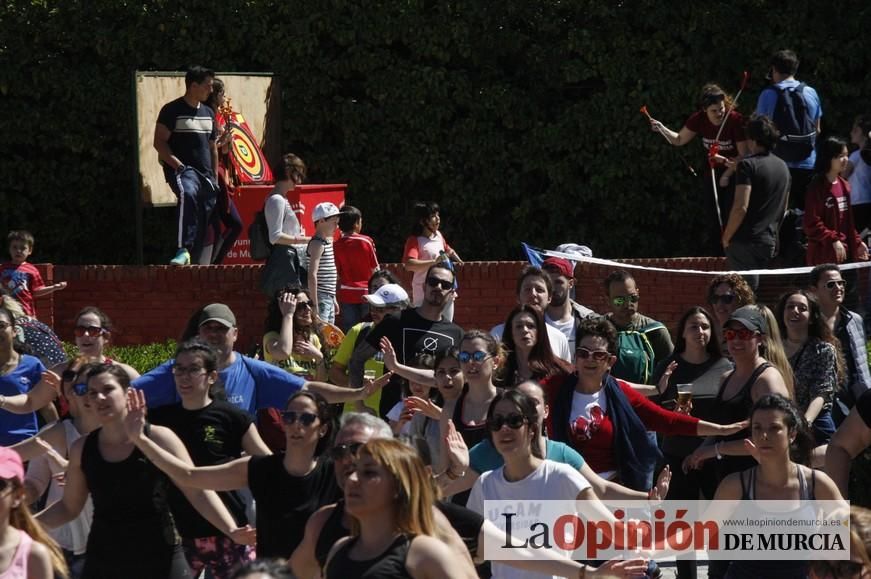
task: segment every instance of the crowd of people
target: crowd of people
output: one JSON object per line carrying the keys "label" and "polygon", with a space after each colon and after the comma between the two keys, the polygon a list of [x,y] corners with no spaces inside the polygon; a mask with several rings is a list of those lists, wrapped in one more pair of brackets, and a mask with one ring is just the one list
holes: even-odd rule
{"label": "crowd of people", "polygon": [[[263,208],[270,251],[260,286],[270,297],[260,348],[252,357],[237,351],[237,315],[223,303],[205,304],[191,314],[173,358],[143,373],[106,354],[113,333],[110,317],[96,305],[85,308],[74,319],[75,356],[69,360],[51,328],[37,321],[33,298],[64,287],[43,285],[28,260],[34,236],[20,230],[9,234],[11,262],[0,267],[4,290],[0,323],[0,577],[74,578],[409,577],[660,577],[663,568],[653,559],[632,554],[619,561],[576,561],[555,553],[489,561],[483,543],[500,532],[486,516],[485,500],[576,500],[580,514],[611,519],[603,500],[836,499],[863,497],[871,434],[871,381],[862,316],[843,306],[848,286],[838,263],[869,258],[851,209],[850,191],[863,191],[870,171],[836,138],[780,141],[775,123],[784,93],[819,126],[820,102],[813,89],[795,81],[796,55],[782,50],[771,61],[772,91],[760,96],[759,113],[745,123],[729,95],[713,84],[704,87],[699,109],[678,133],[651,119],[652,127],[680,147],[699,134],[711,155],[710,191],[719,192],[725,254],[736,270],[767,266],[788,201],[806,187],[804,223],[812,272],[770,308],[756,301],[752,276],[718,274],[672,329],[640,311],[642,289],[629,271],[615,270],[601,282],[609,310],[598,313],[574,300],[575,262],[552,256],[518,271],[515,305],[493,329],[462,328],[452,320],[460,258],[441,233],[438,205],[418,203],[402,257],[412,285],[382,269],[358,208],[322,203],[313,209],[314,235],[304,236],[286,194],[307,177],[303,160],[288,153],[275,169],[276,183]],[[213,72],[195,66],[186,77],[186,94],[160,111],[154,144],[180,202],[177,264],[219,262],[242,228],[218,162],[222,133],[215,115],[224,93]],[[852,513],[850,561],[709,561],[710,578],[867,577],[871,572],[871,514],[857,506]],[[695,579],[699,563],[682,555],[675,566],[679,579]],[[859,118],[852,142],[864,147],[869,127]]]}

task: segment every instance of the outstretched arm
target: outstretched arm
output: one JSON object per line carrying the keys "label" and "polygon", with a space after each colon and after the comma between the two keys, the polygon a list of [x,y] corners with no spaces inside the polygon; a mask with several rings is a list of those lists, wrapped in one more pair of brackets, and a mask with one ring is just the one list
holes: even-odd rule
{"label": "outstretched arm", "polygon": [[47,405],[55,398],[60,387],[61,381],[60,377],[49,369],[42,373],[42,380],[28,392],[11,396],[4,396],[0,395],[0,408],[15,414],[27,414],[37,411]]}

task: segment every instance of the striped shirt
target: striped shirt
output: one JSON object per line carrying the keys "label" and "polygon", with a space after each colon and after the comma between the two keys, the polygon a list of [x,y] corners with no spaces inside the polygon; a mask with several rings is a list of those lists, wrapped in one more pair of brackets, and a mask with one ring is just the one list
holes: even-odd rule
{"label": "striped shirt", "polygon": [[336,295],[337,283],[337,272],[334,255],[333,244],[332,240],[327,240],[318,236],[313,236],[309,242],[307,250],[307,255],[311,258],[311,252],[312,244],[319,243],[323,245],[323,250],[320,259],[317,274],[317,286],[318,300],[322,297],[333,299]]}

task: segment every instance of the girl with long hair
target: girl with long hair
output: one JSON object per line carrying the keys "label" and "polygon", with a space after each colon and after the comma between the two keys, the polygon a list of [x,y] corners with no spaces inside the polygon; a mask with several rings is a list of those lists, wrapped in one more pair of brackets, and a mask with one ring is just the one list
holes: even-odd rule
{"label": "girl with long hair", "polygon": [[0,577],[12,579],[49,579],[68,576],[68,570],[61,550],[48,533],[35,521],[28,508],[24,486],[24,469],[19,455],[11,449],[0,447]]}
{"label": "girl with long hair", "polygon": [[504,381],[506,386],[512,386],[531,378],[545,383],[550,379],[570,374],[572,370],[570,366],[555,355],[552,351],[546,325],[541,311],[531,305],[518,305],[507,316],[502,338],[507,353],[504,368]]}
{"label": "girl with long hair", "polygon": [[[169,428],[180,438],[191,456],[194,466],[211,466],[237,459],[244,453],[251,456],[265,456],[272,453],[261,438],[250,415],[225,400],[217,373],[217,354],[213,348],[200,340],[195,339],[179,345],[176,351],[173,373],[181,403],[151,409],[149,417],[151,423]],[[170,487],[169,500],[182,541],[186,558],[195,576],[206,568],[212,576],[225,577],[236,566],[254,557],[252,546],[235,543],[197,513],[177,487]],[[240,528],[248,524],[245,499],[237,492],[229,491],[218,495]]]}
{"label": "girl with long hair", "polygon": [[336,543],[326,563],[325,574],[326,579],[343,579],[347,577],[366,577],[370,579],[390,579],[397,577],[420,579],[450,577],[473,579],[477,575],[469,562],[457,556],[437,537],[433,509],[437,495],[431,475],[414,449],[397,440],[374,438],[360,448],[355,470],[345,483],[345,511],[354,518],[351,536]]}
{"label": "girl with long hair", "polygon": [[796,290],[782,295],[777,307],[777,319],[783,339],[783,346],[794,373],[795,400],[798,407],[804,414],[805,420],[811,425],[818,445],[827,444],[835,429],[831,413],[834,395],[838,385],[844,382],[845,374],[843,357],[840,352],[840,344],[823,318],[817,299],[814,295],[804,290]]}
{"label": "girl with long hair", "polygon": [[[714,497],[716,501],[746,501],[787,500],[796,501],[819,500],[841,500],[842,496],[834,482],[828,475],[805,465],[813,444],[813,439],[800,412],[790,400],[778,394],[766,394],[755,401],[750,414],[750,439],[741,443],[758,464],[747,470],[730,474],[720,484]],[[731,562],[725,575],[725,579],[806,579],[810,562],[804,560],[782,561],[736,561]]]}
{"label": "girl with long hair", "polygon": [[[185,465],[190,465],[188,454],[182,442],[166,427],[145,425],[144,412],[138,415],[128,413],[127,400],[130,395],[142,397],[142,392],[131,388],[128,374],[117,365],[101,364],[91,367],[87,373],[87,398],[102,427],[76,441],[71,448],[63,497],[36,516],[47,528],[55,528],[74,519],[81,511],[90,493],[95,509],[87,546],[87,556],[82,576],[86,578],[118,576],[147,579],[162,577],[173,579],[190,577],[190,570],[184,556],[168,500],[170,480],[134,446],[132,434],[134,430],[156,447]],[[241,542],[251,542],[250,530],[238,528],[216,493],[182,489],[190,503],[223,533]]]}
{"label": "girl with long hair", "polygon": [[[424,284],[427,272],[431,266],[442,261],[447,258],[459,265],[463,263],[456,251],[448,244],[440,230],[441,223],[439,206],[431,201],[426,203],[416,203],[414,207],[414,220],[411,230],[411,235],[407,238],[403,252],[402,262],[406,269],[413,273],[412,286],[412,306],[416,307],[421,305],[424,300],[425,289]],[[450,322],[453,318],[453,297],[450,303],[443,312],[444,319]]]}
{"label": "girl with long hair", "polygon": [[289,286],[279,291],[270,302],[263,339],[264,361],[283,367],[288,371],[309,380],[327,380],[327,361],[321,349],[321,340],[314,322],[311,297],[307,289],[296,286]]}
{"label": "girl with long hair", "polygon": [[332,413],[329,403],[319,394],[306,390],[291,395],[282,414],[286,449],[284,453],[265,456],[245,456],[219,465],[195,467],[163,449],[142,431],[146,404],[142,391],[131,391],[128,400],[131,418],[128,422],[128,431],[136,446],[182,489],[191,488],[231,491],[249,487],[257,505],[256,520],[258,557],[289,557],[302,539],[307,518],[323,505],[334,503],[340,495],[334,476],[332,460],[323,453],[330,445],[333,429]]}
{"label": "girl with long hair", "polygon": [[843,263],[867,260],[869,256],[867,247],[858,234],[854,221],[849,182],[840,175],[846,170],[848,162],[848,151],[846,142],[839,138],[830,136],[818,143],[815,167],[815,175],[808,186],[805,198],[803,226],[808,242],[806,253],[806,264],[812,266],[828,263]]}

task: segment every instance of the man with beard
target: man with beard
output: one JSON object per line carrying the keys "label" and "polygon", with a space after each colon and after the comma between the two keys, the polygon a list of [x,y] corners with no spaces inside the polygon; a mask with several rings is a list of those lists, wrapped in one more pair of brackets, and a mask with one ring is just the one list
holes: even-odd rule
{"label": "man with beard", "polygon": [[[319,393],[332,403],[338,403],[365,399],[373,389],[384,382],[380,379],[366,388],[350,389],[320,382],[308,381],[271,364],[245,356],[233,350],[238,336],[235,315],[227,305],[214,302],[196,311],[189,321],[181,341],[186,341],[197,336],[217,350],[219,378],[226,392],[227,401],[252,414],[262,408],[284,408],[290,395],[303,387]],[[132,386],[145,391],[149,408],[173,404],[179,400],[174,379],[174,360],[169,360],[133,381]]]}
{"label": "man with beard", "polygon": [[[454,292],[454,272],[441,262],[431,266],[426,273],[424,301],[419,307],[402,311],[399,315],[387,316],[369,332],[365,340],[356,346],[349,364],[349,380],[353,388],[363,386],[355,383],[363,376],[362,364],[380,349],[380,339],[385,336],[391,342],[400,363],[408,365],[420,353],[435,355],[452,347],[458,347],[464,334],[461,327],[443,319],[443,312],[449,303],[449,298]],[[379,415],[384,418],[400,399],[402,378],[394,374],[383,390],[379,406]]]}
{"label": "man with beard", "polygon": [[596,312],[580,304],[569,298],[569,292],[575,286],[574,269],[574,263],[564,258],[550,257],[543,262],[541,269],[550,276],[553,287],[553,292],[550,303],[545,312],[545,322],[564,334],[568,342],[570,351],[575,351],[575,339],[577,327],[583,319],[596,316]]}
{"label": "man with beard", "polygon": [[638,384],[648,384],[657,363],[671,355],[674,346],[667,328],[662,323],[637,312],[640,293],[635,281],[629,272],[621,269],[613,272],[605,279],[604,286],[613,310],[604,317],[612,322],[618,331],[618,346],[617,361],[612,368],[611,372],[615,377]]}
{"label": "man with beard", "polygon": [[[517,285],[517,302],[521,305],[528,305],[541,311],[543,315],[551,303],[554,292],[554,287],[550,275],[544,272],[539,267],[527,266],[521,272]],[[558,329],[551,325],[547,325],[547,333],[551,348],[554,355],[570,363],[574,360],[573,352],[570,348],[566,336]],[[502,339],[505,323],[492,327],[490,334],[498,340]]]}

